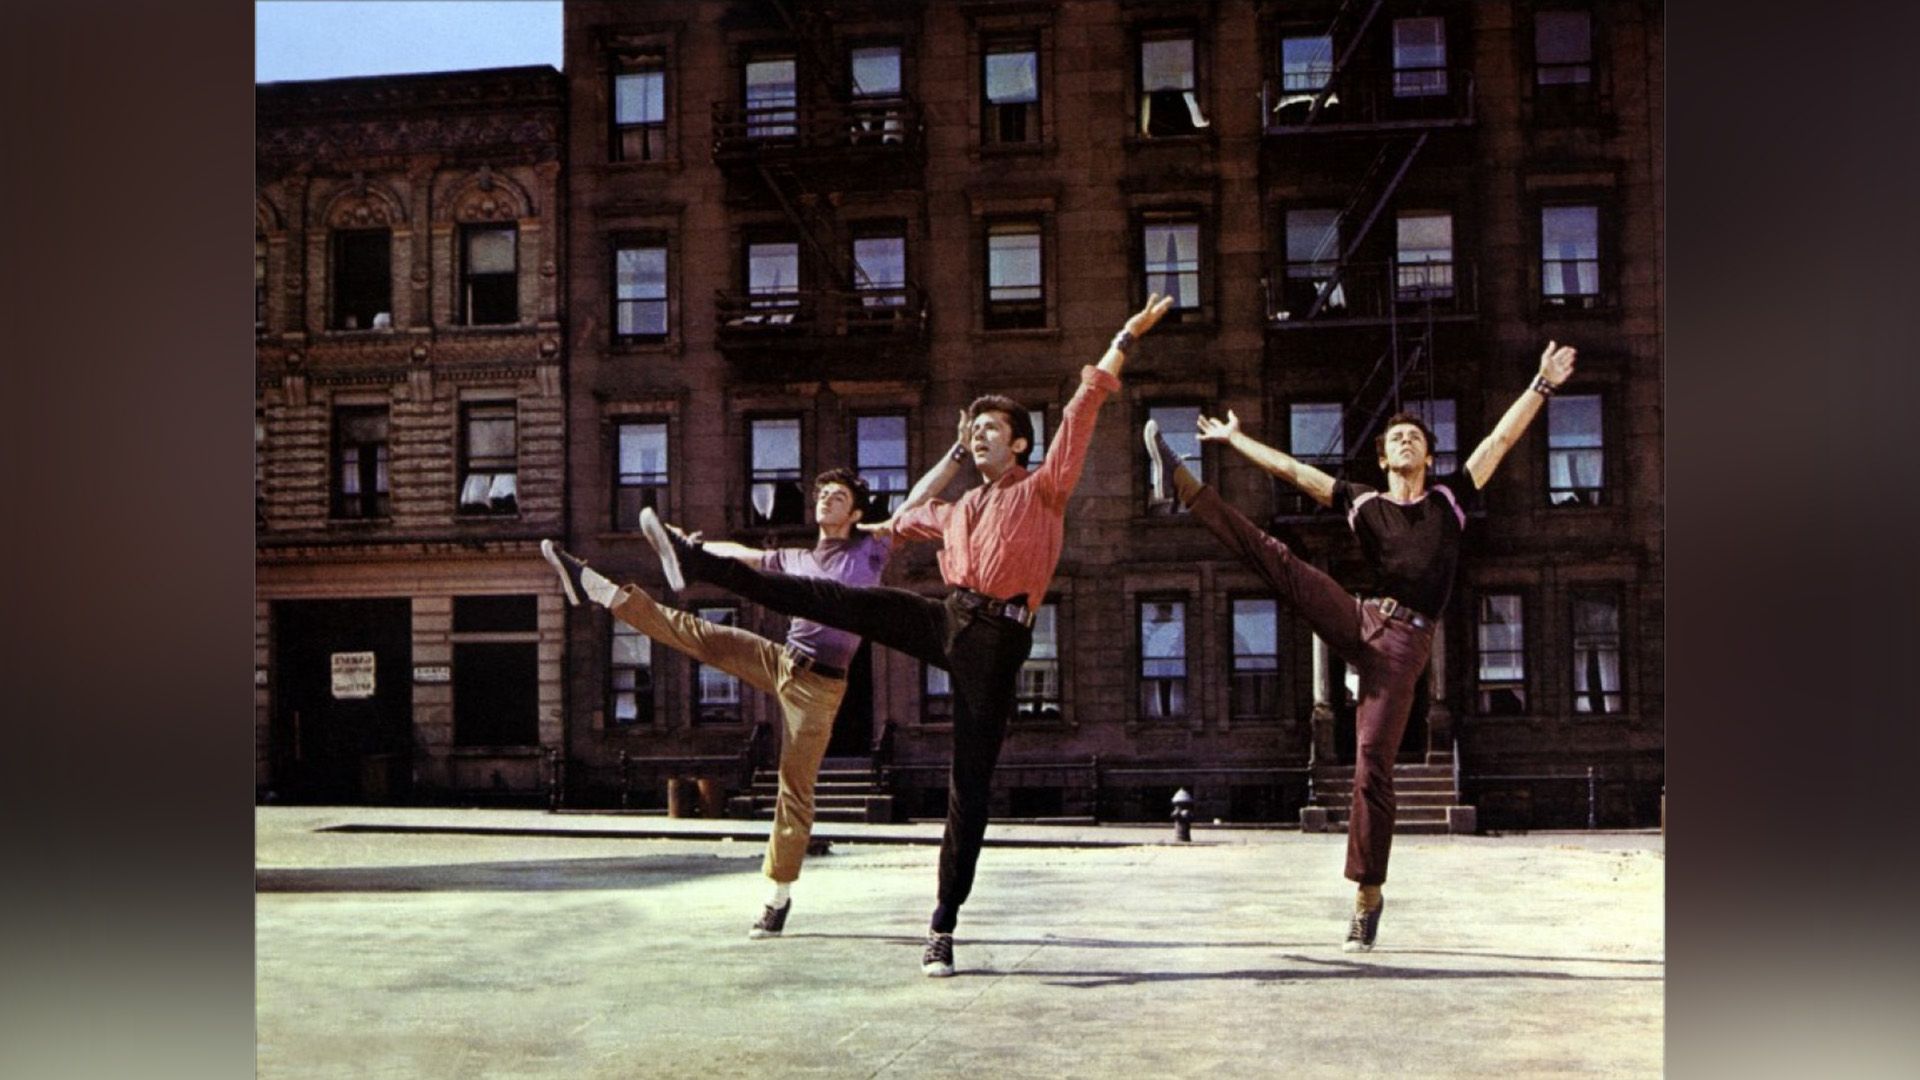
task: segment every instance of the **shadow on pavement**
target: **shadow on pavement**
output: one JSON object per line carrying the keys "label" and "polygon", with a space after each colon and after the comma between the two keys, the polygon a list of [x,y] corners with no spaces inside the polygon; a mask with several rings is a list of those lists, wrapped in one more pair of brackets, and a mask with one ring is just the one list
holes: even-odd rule
{"label": "shadow on pavement", "polygon": [[1477,969],[1442,969],[1393,966],[1378,960],[1358,961],[1327,960],[1289,954],[1282,959],[1309,966],[1301,969],[1243,970],[1216,972],[1169,972],[1103,973],[1018,969],[1001,974],[1048,980],[1048,984],[1076,990],[1168,982],[1205,981],[1304,982],[1355,978],[1417,981],[1436,980],[1483,980],[1494,979],[1599,982],[1663,982],[1662,975],[1585,975],[1556,971]]}
{"label": "shadow on pavement", "polygon": [[399,893],[472,891],[625,890],[672,884],[714,875],[740,873],[759,864],[760,852],[728,858],[716,855],[552,860],[407,866],[318,868],[273,868],[256,870],[257,893]]}
{"label": "shadow on pavement", "polygon": [[[1242,941],[1161,941],[1050,936],[1038,939],[1027,938],[971,937],[963,931],[956,934],[956,945],[1052,947],[1083,949],[1147,950],[1152,949],[1232,949],[1337,948],[1340,943],[1337,935],[1323,940],[1285,941],[1266,939]],[[1589,956],[1548,956],[1495,953],[1467,950],[1393,949],[1394,956],[1446,956],[1477,960],[1507,960],[1547,963],[1602,964],[1664,967],[1664,960]],[[881,934],[843,934],[804,932],[789,932],[785,937],[875,941],[904,944],[924,944],[924,938]]]}

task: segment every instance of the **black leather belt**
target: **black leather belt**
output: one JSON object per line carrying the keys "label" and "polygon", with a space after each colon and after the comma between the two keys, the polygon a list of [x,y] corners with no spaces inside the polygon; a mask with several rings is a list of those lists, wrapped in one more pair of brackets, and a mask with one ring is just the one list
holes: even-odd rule
{"label": "black leather belt", "polygon": [[1399,619],[1407,622],[1419,629],[1426,629],[1432,627],[1432,619],[1399,602],[1394,597],[1367,599],[1365,603],[1372,604],[1388,619]]}
{"label": "black leather belt", "polygon": [[1035,615],[1027,606],[1024,596],[1010,600],[1003,600],[963,587],[954,589],[955,600],[965,610],[973,611],[1016,622],[1030,629],[1035,622]]}
{"label": "black leather belt", "polygon": [[845,679],[849,673],[844,669],[826,664],[799,650],[788,646],[786,651],[796,669],[832,679]]}

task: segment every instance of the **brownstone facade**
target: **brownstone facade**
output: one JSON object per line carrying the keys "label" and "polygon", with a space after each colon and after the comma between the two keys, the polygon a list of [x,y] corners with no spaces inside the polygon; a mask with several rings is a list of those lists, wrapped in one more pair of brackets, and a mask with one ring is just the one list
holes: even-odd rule
{"label": "brownstone facade", "polygon": [[[1124,390],[1104,407],[1050,596],[1052,656],[1036,655],[1003,760],[996,811],[1017,816],[1163,817],[1174,786],[1193,788],[1202,818],[1290,820],[1304,798],[1307,763],[1351,760],[1351,719],[1340,670],[1196,524],[1148,512],[1139,428],[1150,415],[1188,431],[1193,410],[1236,410],[1255,437],[1377,485],[1370,440],[1394,406],[1425,408],[1460,461],[1529,381],[1548,338],[1579,346],[1580,372],[1502,465],[1486,494],[1402,759],[1457,763],[1461,798],[1479,805],[1482,826],[1585,824],[1590,767],[1597,825],[1652,822],[1663,777],[1662,264],[1664,256],[1661,4],[1599,0],[1325,4],[1222,0],[1036,0],[567,4],[570,543],[593,562],[660,593],[660,578],[632,517],[647,502],[686,527],[763,546],[812,542],[786,485],[846,463],[887,484],[910,482],[950,444],[955,410],[986,391],[1032,403],[1049,435],[1078,374],[1150,288],[1180,293],[1180,308],[1129,361]],[[588,804],[616,799],[623,751],[630,759],[736,755],[775,713],[680,657],[632,642],[598,610],[568,617],[569,798]],[[840,727],[835,754],[877,753],[907,814],[937,814],[949,733],[939,676],[877,649]],[[1300,506],[1248,463],[1208,448],[1200,466],[1232,502],[1358,589],[1365,581],[1344,521]],[[683,603],[776,635],[783,620],[695,587]],[[897,557],[889,581],[932,594],[942,591],[928,544]]]}
{"label": "brownstone facade", "polygon": [[551,67],[274,84],[257,86],[256,313],[256,786],[262,798],[346,802],[543,799],[563,736],[562,605],[537,553],[538,540],[565,528],[563,79]]}

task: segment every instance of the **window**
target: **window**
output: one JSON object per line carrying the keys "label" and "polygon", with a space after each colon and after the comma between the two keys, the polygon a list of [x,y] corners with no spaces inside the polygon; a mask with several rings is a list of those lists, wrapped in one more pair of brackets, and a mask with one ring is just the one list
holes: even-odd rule
{"label": "window", "polygon": [[866,520],[870,522],[891,516],[904,500],[909,487],[907,417],[899,414],[860,416],[855,418],[855,469],[868,484],[875,506]]}
{"label": "window", "polygon": [[[741,719],[741,684],[737,677],[709,665],[696,663],[694,667],[696,718],[697,723],[738,723]],[[730,606],[713,606],[698,608],[698,617],[721,626],[737,626],[737,608]]]}
{"label": "window", "polygon": [[987,287],[985,325],[988,329],[1044,327],[1046,321],[1042,267],[1042,237],[1040,223],[1031,221],[991,222],[987,228]]}
{"label": "window", "polygon": [[332,328],[351,330],[373,328],[377,316],[390,314],[391,308],[390,230],[340,230],[333,234],[333,297]]}
{"label": "window", "polygon": [[1597,206],[1545,206],[1541,212],[1542,301],[1549,306],[1592,308],[1598,306],[1600,297],[1599,276],[1599,216]]}
{"label": "window", "polygon": [[1448,74],[1446,68],[1446,40],[1444,19],[1436,16],[1396,19],[1393,23],[1393,92],[1395,97],[1417,97],[1442,96],[1448,93]]}
{"label": "window", "polygon": [[1395,281],[1395,299],[1403,302],[1452,299],[1454,293],[1453,231],[1451,214],[1434,212],[1409,212],[1398,215]]}
{"label": "window", "polygon": [[1038,142],[1041,137],[1038,49],[1030,40],[1003,40],[988,43],[984,54],[982,138],[987,145],[1006,145]]}
{"label": "window", "polygon": [[797,101],[795,60],[790,57],[772,57],[752,60],[745,65],[744,75],[748,138],[768,138],[791,137],[797,133]]}
{"label": "window", "polygon": [[659,241],[625,240],[616,246],[614,273],[615,338],[622,342],[657,341],[665,339],[669,329],[667,251],[665,244]]}
{"label": "window", "polygon": [[1548,450],[1548,500],[1554,506],[1586,505],[1597,506],[1604,502],[1604,464],[1601,398],[1597,395],[1554,396],[1547,402]]}
{"label": "window", "polygon": [[1339,105],[1339,94],[1330,92],[1321,98],[1332,77],[1334,57],[1331,37],[1323,35],[1283,37],[1280,46],[1280,91],[1272,105],[1269,121],[1285,124],[1302,124],[1313,111],[1316,99],[1320,99],[1320,114],[1324,116]]}
{"label": "window", "polygon": [[264,240],[257,237],[254,254],[254,272],[256,331],[262,331],[266,328],[267,308],[267,246]]}
{"label": "window", "polygon": [[613,618],[610,661],[611,695],[610,726],[621,727],[653,724],[655,719],[651,649],[651,639],[635,628],[617,618]]}
{"label": "window", "polygon": [[922,663],[923,675],[922,714],[924,722],[935,723],[951,722],[953,715],[953,695],[949,673],[944,668]]}
{"label": "window", "polygon": [[1522,596],[1516,593],[1489,593],[1481,597],[1478,614],[1478,691],[1480,711],[1485,714],[1518,714],[1526,712],[1525,651]]}
{"label": "window", "polygon": [[[1174,405],[1149,406],[1147,412],[1150,420],[1157,422],[1161,437],[1179,457],[1179,463],[1198,480],[1204,482],[1203,462],[1197,426],[1200,409],[1196,406]],[[1162,511],[1171,514],[1186,513],[1186,509],[1176,500]],[[1151,499],[1151,465],[1142,472]],[[1170,475],[1167,481],[1170,493],[1172,481]],[[1167,463],[1170,470],[1174,463]]]}
{"label": "window", "polygon": [[1456,402],[1452,399],[1415,399],[1403,402],[1403,410],[1421,418],[1433,433],[1434,445],[1430,448],[1434,459],[1429,476],[1451,474],[1459,469],[1458,438],[1456,415]]}
{"label": "window", "polygon": [[1586,714],[1611,714],[1622,712],[1620,606],[1617,597],[1609,593],[1581,592],[1573,596],[1571,615],[1573,672],[1572,677],[1574,711]]}
{"label": "window", "polygon": [[1029,409],[1029,417],[1033,433],[1032,443],[1026,464],[1029,469],[1036,468],[1045,459],[1047,434],[1047,417],[1046,408]]}
{"label": "window", "polygon": [[650,506],[663,517],[668,516],[668,425],[664,422],[623,422],[616,425],[617,481],[613,523],[616,530],[637,530],[640,511]]}
{"label": "window", "polygon": [[1536,87],[1586,87],[1593,82],[1593,57],[1591,16],[1587,11],[1560,10],[1536,12],[1534,23]]}
{"label": "window", "polygon": [[1058,720],[1062,715],[1057,625],[1058,603],[1046,601],[1036,610],[1031,650],[1018,675],[1016,706],[1014,716],[1016,720]]}
{"label": "window", "polygon": [[802,484],[801,423],[799,417],[749,420],[750,500],[749,524],[758,527],[804,524],[806,494]]}
{"label": "window", "polygon": [[[1342,470],[1345,455],[1343,421],[1343,407],[1337,403],[1294,403],[1289,408],[1289,454],[1298,460],[1337,477]],[[1273,481],[1277,507],[1281,513],[1304,514],[1313,512],[1317,504],[1311,497],[1288,482],[1275,477]]]}
{"label": "window", "polygon": [[883,235],[858,236],[854,239],[852,247],[855,289],[859,292],[862,306],[867,308],[904,306],[906,302],[906,237],[895,232]]}
{"label": "window", "polygon": [[332,512],[335,518],[384,518],[390,516],[389,471],[389,412],[385,406],[335,408],[333,417],[334,473]]}
{"label": "window", "polygon": [[461,230],[462,272],[459,314],[464,325],[489,325],[510,324],[518,321],[517,286],[516,227],[509,225],[464,225]]}
{"label": "window", "polygon": [[756,309],[772,309],[767,318],[770,323],[790,322],[799,301],[799,250],[797,242],[754,242],[748,244],[746,251],[749,306]]}
{"label": "window", "polygon": [[1167,313],[1166,322],[1182,321],[1201,310],[1200,225],[1196,216],[1185,213],[1154,213],[1144,216],[1141,232],[1145,286],[1141,299],[1151,292],[1174,297],[1174,303]]}
{"label": "window", "polygon": [[517,514],[517,417],[515,404],[510,402],[468,404],[462,410],[463,446],[461,484],[458,509],[462,514]]}
{"label": "window", "polygon": [[1142,600],[1139,606],[1141,715],[1145,720],[1175,719],[1185,716],[1186,666],[1185,623],[1185,602],[1181,600]]}
{"label": "window", "polygon": [[[534,596],[454,596],[452,612],[454,744],[461,746],[532,746],[538,744],[538,643],[537,602]],[[486,641],[473,639],[486,634]]]}
{"label": "window", "polygon": [[1234,599],[1232,605],[1233,655],[1230,694],[1231,717],[1236,720],[1273,720],[1278,716],[1279,694],[1278,615],[1276,602],[1271,599]]}
{"label": "window", "polygon": [[254,471],[256,514],[256,526],[265,525],[266,517],[266,503],[264,495],[264,477],[265,473],[264,448],[266,429],[263,415],[256,410],[254,425]]}
{"label": "window", "polygon": [[1197,92],[1197,71],[1195,41],[1189,32],[1157,32],[1144,37],[1140,45],[1140,82],[1139,131],[1142,136],[1159,137],[1193,134],[1209,126],[1210,122],[1203,114]]}
{"label": "window", "polygon": [[851,135],[856,143],[898,144],[902,142],[904,130],[903,115],[899,107],[903,92],[901,48],[896,44],[859,46],[850,51],[849,64],[853,100],[850,113]]}
{"label": "window", "polygon": [[658,59],[647,59],[627,64],[613,75],[614,125],[612,156],[615,161],[662,161],[667,155],[666,139],[665,72],[663,64]]}
{"label": "window", "polygon": [[1323,309],[1346,309],[1344,289],[1332,279],[1340,258],[1338,210],[1314,208],[1288,210],[1285,217],[1285,240],[1286,262],[1282,317],[1304,317],[1312,310],[1317,298],[1326,292]]}

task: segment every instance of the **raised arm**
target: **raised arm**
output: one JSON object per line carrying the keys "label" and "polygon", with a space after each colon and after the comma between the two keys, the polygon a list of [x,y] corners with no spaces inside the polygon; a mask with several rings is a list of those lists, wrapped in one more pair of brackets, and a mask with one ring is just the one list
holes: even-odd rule
{"label": "raised arm", "polygon": [[1541,356],[1540,370],[1531,386],[1516,399],[1490,433],[1469,456],[1465,468],[1477,488],[1483,488],[1505,455],[1518,440],[1546,400],[1572,373],[1577,352],[1572,346],[1558,346],[1550,340]]}
{"label": "raised arm", "polygon": [[[757,569],[764,568],[765,551],[728,541],[703,541],[702,546],[704,551],[722,557],[735,559]],[[678,526],[667,523],[667,528],[689,542],[703,539],[698,531],[689,534]]]}
{"label": "raised arm", "polygon": [[1125,362],[1125,350],[1130,347],[1133,341],[1148,332],[1161,318],[1173,303],[1173,296],[1162,297],[1151,292],[1142,309],[1131,316],[1126,322],[1123,329],[1114,339],[1098,364],[1098,368],[1118,379]]}
{"label": "raised arm", "polygon": [[1332,477],[1316,468],[1262,443],[1242,433],[1239,419],[1234,411],[1229,408],[1226,422],[1201,415],[1197,422],[1200,440],[1225,443],[1270,474],[1284,480],[1303,491],[1323,506],[1331,506],[1335,484]]}
{"label": "raised arm", "polygon": [[959,473],[968,457],[965,444],[969,423],[966,409],[959,412],[956,442],[915,484],[892,516],[877,522],[861,522],[855,527],[860,531],[873,534],[892,534],[895,517],[915,508],[946,488]]}

